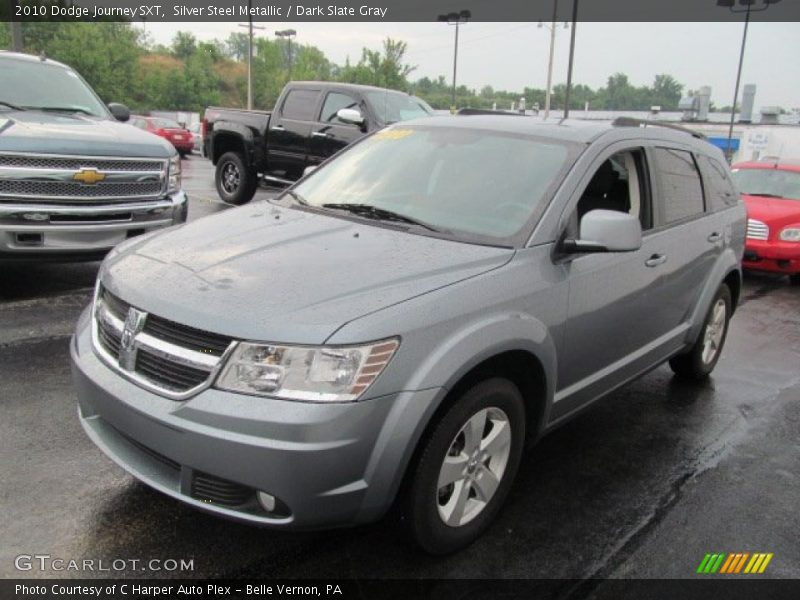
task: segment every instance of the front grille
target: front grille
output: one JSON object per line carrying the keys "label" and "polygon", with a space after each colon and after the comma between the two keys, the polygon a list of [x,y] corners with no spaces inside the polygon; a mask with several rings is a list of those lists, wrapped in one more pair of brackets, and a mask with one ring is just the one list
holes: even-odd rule
{"label": "front grille", "polygon": [[192,482],[192,496],[197,499],[229,507],[240,507],[255,500],[255,493],[253,489],[201,472],[195,472]]}
{"label": "front grille", "polygon": [[764,223],[758,220],[752,219],[748,219],[747,226],[747,232],[746,237],[750,239],[763,240],[767,240],[769,236],[769,227]]}
{"label": "front grille", "polygon": [[139,348],[135,365],[135,372],[161,387],[171,391],[182,392],[191,389],[204,383],[209,375],[208,371],[194,368],[160,356]]}
{"label": "front grille", "polygon": [[207,332],[173,322],[154,315],[149,315],[145,324],[144,332],[174,344],[216,356],[221,356],[230,344],[231,338]]}
{"label": "front grille", "polygon": [[137,199],[159,196],[163,186],[160,181],[98,183],[93,185],[86,185],[80,182],[62,181],[8,180],[0,180],[0,195],[23,199],[29,198],[36,199],[47,198],[56,200],[63,199]]}
{"label": "front grille", "polygon": [[84,168],[92,168],[101,171],[142,171],[161,172],[164,167],[164,160],[118,160],[87,157],[59,157],[8,155],[0,155],[0,167],[10,167],[32,169],[51,169],[78,170]]}
{"label": "front grille", "polygon": [[[102,288],[98,300],[98,311],[96,325],[96,343],[113,361],[113,366],[122,372],[134,375],[133,379],[175,399],[182,399],[184,393],[199,387],[208,382],[232,340],[228,337],[183,325],[152,314],[146,314],[141,337],[135,337],[133,350],[121,348],[122,335],[131,305]],[[127,372],[121,365],[129,365]]]}

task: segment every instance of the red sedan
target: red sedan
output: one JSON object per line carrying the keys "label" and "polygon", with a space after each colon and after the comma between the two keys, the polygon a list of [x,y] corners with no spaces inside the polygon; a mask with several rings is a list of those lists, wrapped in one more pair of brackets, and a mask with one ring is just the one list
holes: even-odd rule
{"label": "red sedan", "polygon": [[747,206],[748,218],[746,248],[743,263],[744,268],[785,274],[790,276],[793,283],[800,284],[800,161],[778,162],[748,162],[732,165],[733,176]]}
{"label": "red sedan", "polygon": [[192,151],[194,144],[192,133],[174,121],[169,119],[157,117],[135,116],[131,116],[130,120],[130,124],[164,138],[170,141],[183,158]]}

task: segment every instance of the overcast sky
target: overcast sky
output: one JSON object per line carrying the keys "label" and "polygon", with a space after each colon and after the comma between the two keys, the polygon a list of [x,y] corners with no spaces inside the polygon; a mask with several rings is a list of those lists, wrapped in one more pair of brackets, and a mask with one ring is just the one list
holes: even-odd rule
{"label": "overcast sky", "polygon": [[[625,72],[634,85],[650,85],[655,74],[668,73],[692,90],[708,84],[712,89],[712,99],[717,106],[730,105],[733,93],[743,25],[735,23],[579,23],[576,33],[576,51],[573,81],[596,88],[604,85],[609,75],[615,72]],[[545,88],[550,32],[532,23],[472,23],[460,28],[458,82],[477,89],[488,84],[496,89],[521,90],[524,86]],[[364,46],[378,49],[386,36],[406,41],[408,45],[407,63],[418,66],[411,78],[444,75],[450,82],[452,73],[454,27],[441,23],[268,23],[258,23],[268,29],[256,33],[273,39],[274,29],[291,27],[298,31],[296,42],[318,46],[334,62],[342,65],[347,57],[356,63]],[[800,23],[750,23],[741,84],[757,84],[756,106],[778,105],[788,108],[800,107]],[[232,23],[170,23],[147,23],[147,31],[157,42],[168,43],[177,30],[191,31],[200,39],[225,38],[233,31],[246,31]],[[570,30],[558,25],[553,82],[566,82]]]}

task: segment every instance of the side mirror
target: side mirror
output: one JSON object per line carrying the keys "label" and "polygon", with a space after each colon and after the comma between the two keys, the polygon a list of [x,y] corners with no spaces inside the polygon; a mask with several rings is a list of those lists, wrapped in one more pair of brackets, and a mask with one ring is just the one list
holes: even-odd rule
{"label": "side mirror", "polygon": [[596,209],[585,214],[581,220],[580,227],[579,240],[566,240],[563,245],[566,252],[571,253],[618,252],[637,251],[641,246],[641,225],[638,217],[622,212],[600,209]]}
{"label": "side mirror", "polygon": [[337,111],[337,116],[339,120],[347,124],[360,125],[364,124],[364,118],[359,110],[347,108],[343,108]]}
{"label": "side mirror", "polygon": [[108,107],[111,113],[115,119],[121,122],[127,122],[130,118],[130,110],[126,105],[118,103],[109,103]]}
{"label": "side mirror", "polygon": [[305,177],[307,176],[315,170],[317,169],[317,165],[310,165],[306,167],[305,168],[302,176]]}

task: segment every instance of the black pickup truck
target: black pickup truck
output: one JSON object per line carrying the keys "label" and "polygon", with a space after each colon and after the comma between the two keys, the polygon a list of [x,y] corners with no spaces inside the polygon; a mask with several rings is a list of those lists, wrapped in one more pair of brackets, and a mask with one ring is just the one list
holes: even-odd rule
{"label": "black pickup truck", "polygon": [[203,141],[206,154],[216,166],[215,180],[220,199],[233,204],[244,204],[252,198],[261,177],[274,183],[288,184],[301,177],[306,167],[319,164],[349,144],[369,133],[392,123],[433,114],[433,110],[422,99],[400,92],[376,87],[330,82],[291,82],[285,86],[273,111],[252,111],[211,107],[205,111]]}

